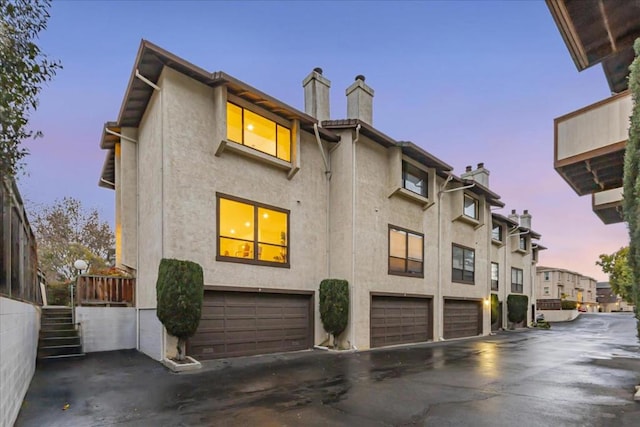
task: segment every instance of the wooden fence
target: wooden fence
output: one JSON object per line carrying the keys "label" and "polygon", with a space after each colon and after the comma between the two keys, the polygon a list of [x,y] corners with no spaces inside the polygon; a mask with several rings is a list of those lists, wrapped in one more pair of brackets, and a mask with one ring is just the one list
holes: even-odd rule
{"label": "wooden fence", "polygon": [[135,306],[135,278],[128,278],[109,276],[82,275],[78,277],[76,292],[76,304],[79,306]]}
{"label": "wooden fence", "polygon": [[561,300],[559,299],[538,299],[536,303],[536,306],[537,310],[561,310],[562,308]]}

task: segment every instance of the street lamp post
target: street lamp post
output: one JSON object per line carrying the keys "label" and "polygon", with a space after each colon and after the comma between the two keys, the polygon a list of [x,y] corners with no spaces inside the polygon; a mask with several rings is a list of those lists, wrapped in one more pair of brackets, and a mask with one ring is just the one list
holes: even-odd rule
{"label": "street lamp post", "polygon": [[[77,286],[78,278],[82,273],[88,269],[88,263],[81,259],[79,259],[74,262],[74,267],[77,271],[75,284]],[[74,286],[74,282],[71,285],[70,293],[71,297],[72,319],[73,324],[75,325],[75,309]]]}

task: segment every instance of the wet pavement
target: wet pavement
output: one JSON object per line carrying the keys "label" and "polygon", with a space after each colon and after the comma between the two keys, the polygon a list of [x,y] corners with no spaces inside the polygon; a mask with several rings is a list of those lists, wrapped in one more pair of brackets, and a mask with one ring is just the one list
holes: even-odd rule
{"label": "wet pavement", "polygon": [[49,362],[38,367],[15,426],[385,426],[389,425],[472,426],[640,426],[640,404],[633,401],[634,386],[640,383],[640,347],[635,334],[635,321],[631,314],[584,314],[574,322],[554,325],[551,330],[527,330],[501,333],[495,336],[372,351],[336,354],[318,350],[287,354],[203,362],[203,370],[175,374],[135,350],[88,354],[86,359]]}

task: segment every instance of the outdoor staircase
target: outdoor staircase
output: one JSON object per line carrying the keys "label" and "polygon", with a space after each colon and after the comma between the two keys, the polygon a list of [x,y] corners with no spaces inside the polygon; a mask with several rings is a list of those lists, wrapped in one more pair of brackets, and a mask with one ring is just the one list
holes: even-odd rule
{"label": "outdoor staircase", "polygon": [[73,323],[71,307],[42,307],[41,326],[38,347],[38,359],[41,360],[66,358],[75,357],[82,357],[85,355],[82,349],[81,338]]}

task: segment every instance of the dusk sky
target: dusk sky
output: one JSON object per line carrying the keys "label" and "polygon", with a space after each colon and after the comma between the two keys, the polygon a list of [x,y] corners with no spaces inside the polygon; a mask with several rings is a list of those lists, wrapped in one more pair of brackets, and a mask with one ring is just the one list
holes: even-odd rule
{"label": "dusk sky", "polygon": [[573,270],[600,280],[608,279],[595,264],[600,253],[611,253],[628,243],[625,224],[605,226],[591,210],[591,196],[578,197],[553,168],[553,119],[611,95],[600,65],[579,74],[544,1],[514,2],[195,2],[75,2],[59,1],[53,5],[48,28],[41,36],[40,45],[50,57],[60,59],[64,68],[42,92],[39,109],[32,117],[32,125],[46,136],[27,145],[31,152],[26,162],[26,175],[19,177],[19,187],[30,209],[69,196],[81,199],[86,207],[96,207],[113,226],[115,192],[97,186],[106,152],[98,148],[103,123],[117,117],[139,44],[144,38],[207,70],[225,72],[303,111],[302,79],[315,67],[321,67],[331,83],[331,118],[337,119],[346,117],[346,90],[357,74],[364,74],[368,85],[375,89],[373,126],[397,140],[410,140],[453,166],[459,176],[466,166],[483,162],[490,171],[490,186],[507,206],[500,213],[526,209],[533,215],[533,229],[542,234],[541,243],[549,249],[541,253],[540,264]]}

